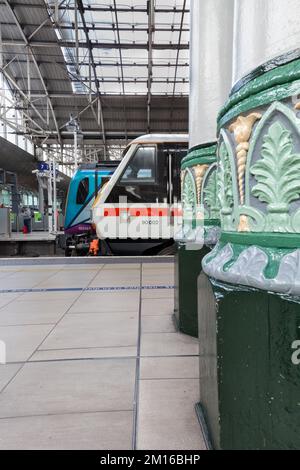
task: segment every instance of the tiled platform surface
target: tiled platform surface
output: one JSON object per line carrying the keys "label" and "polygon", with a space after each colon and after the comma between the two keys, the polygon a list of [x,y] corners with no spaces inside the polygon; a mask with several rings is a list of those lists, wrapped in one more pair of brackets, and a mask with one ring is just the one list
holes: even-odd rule
{"label": "tiled platform surface", "polygon": [[193,406],[199,400],[198,379],[198,341],[176,332],[172,321],[173,303],[173,263],[146,263],[142,262],[68,265],[41,265],[38,260],[32,265],[0,266],[0,340],[5,341],[7,349],[7,364],[0,366],[0,449],[203,449],[204,445]]}

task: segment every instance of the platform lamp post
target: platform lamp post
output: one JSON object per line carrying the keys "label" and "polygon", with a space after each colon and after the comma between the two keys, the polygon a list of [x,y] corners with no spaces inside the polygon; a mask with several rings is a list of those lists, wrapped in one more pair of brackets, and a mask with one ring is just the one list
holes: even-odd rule
{"label": "platform lamp post", "polygon": [[82,141],[83,137],[82,133],[81,133],[79,124],[77,118],[70,114],[70,119],[66,127],[68,131],[73,132],[74,146],[74,150],[73,148],[74,154],[74,161],[75,171],[77,170],[78,166],[78,144],[80,139]]}
{"label": "platform lamp post", "polygon": [[[225,449],[300,449],[300,443],[300,220],[300,55],[299,50],[300,34],[297,20],[300,14],[300,4],[293,0],[281,1],[239,0],[235,5],[235,40],[237,44],[234,56],[235,83],[228,100],[220,111],[218,118],[218,167],[217,182],[221,207],[221,237],[214,250],[203,259],[202,265],[208,279],[203,274],[199,283],[199,296],[205,292],[205,301],[202,305],[203,328],[214,341],[209,318],[217,318],[216,338],[218,381],[218,420],[211,411],[209,400],[203,406],[207,429],[214,447]],[[211,350],[202,351],[202,362],[208,364]],[[253,72],[248,73],[249,65],[253,66]],[[216,379],[211,376],[211,383],[215,385]]]}
{"label": "platform lamp post", "polygon": [[47,146],[48,158],[48,164],[49,166],[47,182],[48,184],[48,206],[49,228],[49,233],[57,233],[57,176],[56,159],[56,155],[50,152],[50,150]]}
{"label": "platform lamp post", "polygon": [[53,230],[55,234],[57,231],[57,176],[56,159],[53,155],[52,164],[53,184]]}
{"label": "platform lamp post", "polygon": [[77,127],[74,127],[74,157],[75,169],[77,169],[78,163],[78,156],[77,139]]}
{"label": "platform lamp post", "polygon": [[52,169],[52,165],[48,155],[47,161],[38,161],[38,168],[31,172],[36,175],[38,183],[39,197],[39,209],[41,213],[44,213],[44,189],[48,190],[47,191],[47,195],[48,217],[48,231],[50,235],[53,231],[53,205],[52,182],[52,175],[51,177]]}
{"label": "platform lamp post", "polygon": [[48,146],[47,147],[47,156],[48,168],[47,181],[48,203],[48,229],[49,233],[52,233],[54,228],[53,219],[53,168],[52,161],[50,153]]}

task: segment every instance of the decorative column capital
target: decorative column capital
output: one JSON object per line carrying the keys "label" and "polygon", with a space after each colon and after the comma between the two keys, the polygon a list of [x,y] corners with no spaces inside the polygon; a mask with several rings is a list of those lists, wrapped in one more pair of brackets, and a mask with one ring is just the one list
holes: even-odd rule
{"label": "decorative column capital", "polygon": [[200,228],[205,228],[201,231],[202,241],[206,243],[215,244],[219,235],[219,202],[217,196],[217,186],[216,171],[217,167],[216,160],[216,155],[217,147],[216,143],[209,143],[194,147],[189,151],[187,155],[182,161],[181,173],[182,189],[183,223],[182,241],[195,241],[199,238]]}
{"label": "decorative column capital", "polygon": [[295,97],[300,93],[300,58],[279,67],[273,65],[272,69],[259,75],[253,75],[252,80],[242,81],[241,87],[235,87],[228,101],[220,112],[218,122],[219,135],[217,156],[218,162],[217,185],[220,204],[221,238],[214,251],[203,260],[204,271],[212,277],[225,282],[250,286],[285,294],[300,295],[300,117],[298,111],[300,107],[300,100],[295,104]]}

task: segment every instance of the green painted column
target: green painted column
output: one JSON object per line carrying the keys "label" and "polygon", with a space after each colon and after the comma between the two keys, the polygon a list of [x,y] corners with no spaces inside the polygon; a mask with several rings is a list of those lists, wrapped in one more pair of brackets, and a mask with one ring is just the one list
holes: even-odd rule
{"label": "green painted column", "polygon": [[180,331],[191,336],[198,337],[197,287],[197,279],[201,270],[201,264],[203,257],[211,251],[211,246],[215,246],[219,233],[219,209],[216,194],[216,143],[200,145],[192,148],[182,162],[181,174],[182,190],[183,225],[181,234],[177,237],[178,243],[178,248],[175,260],[175,314],[176,322]]}
{"label": "green painted column", "polygon": [[[300,59],[291,60],[292,55],[288,54],[261,67],[237,84],[219,115],[218,126],[219,131],[217,185],[220,204],[221,236],[215,248],[202,261],[203,269],[211,282],[211,293],[206,300],[206,306],[211,309],[211,317],[215,317],[217,326],[215,343],[217,383],[211,385],[217,400],[211,408],[209,401],[201,404],[215,447],[225,449],[300,449],[300,98]],[[200,360],[200,369],[204,370],[209,353],[205,351]],[[204,306],[200,315],[204,320],[206,315]],[[216,427],[216,409],[218,417],[218,427]]]}

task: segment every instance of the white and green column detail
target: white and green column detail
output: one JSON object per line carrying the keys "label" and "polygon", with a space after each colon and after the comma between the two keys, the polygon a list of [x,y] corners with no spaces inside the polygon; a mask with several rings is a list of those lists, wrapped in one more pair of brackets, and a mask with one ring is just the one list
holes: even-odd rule
{"label": "white and green column detail", "polygon": [[[300,405],[299,400],[300,372],[297,349],[300,342],[300,97],[300,58],[292,60],[290,53],[261,66],[235,86],[228,101],[220,112],[218,120],[217,191],[220,208],[221,236],[215,248],[202,259],[202,267],[209,279],[204,274],[200,275],[199,294],[205,291],[204,304],[200,304],[199,315],[203,328],[199,332],[201,353],[200,357],[201,385],[201,405],[214,447],[225,449],[298,449],[300,445]],[[206,342],[207,331],[214,332]]]}
{"label": "white and green column detail", "polygon": [[220,222],[219,215],[219,201],[217,195],[217,171],[216,155],[217,147],[216,143],[209,143],[200,145],[192,148],[182,162],[181,171],[182,193],[183,228],[180,240],[187,243],[206,244],[214,245],[218,239]]}
{"label": "white and green column detail", "polygon": [[197,146],[191,149],[182,162],[181,180],[182,186],[183,229],[178,240],[178,248],[175,260],[175,318],[180,331],[198,338],[198,313],[197,282],[201,269],[201,263],[204,256],[211,252],[211,246],[216,243],[220,231],[219,210],[217,197],[216,162],[216,143]]}
{"label": "white and green column detail", "polygon": [[213,251],[203,262],[204,271],[210,276],[225,282],[240,284],[285,294],[300,295],[300,99],[296,97],[300,90],[300,61],[296,60],[272,70],[248,82],[232,95],[219,115],[219,132],[217,186],[222,234],[219,242]]}

